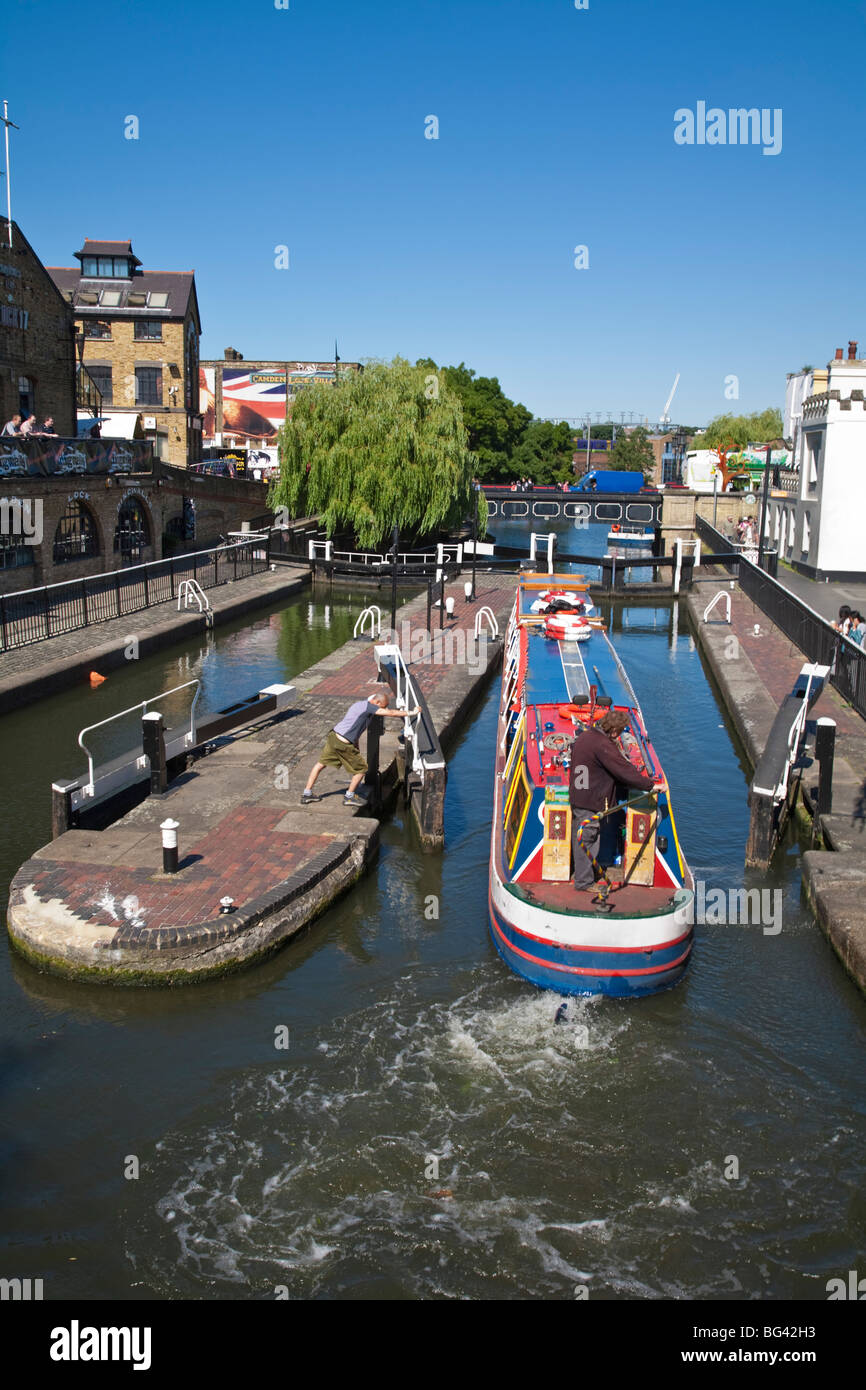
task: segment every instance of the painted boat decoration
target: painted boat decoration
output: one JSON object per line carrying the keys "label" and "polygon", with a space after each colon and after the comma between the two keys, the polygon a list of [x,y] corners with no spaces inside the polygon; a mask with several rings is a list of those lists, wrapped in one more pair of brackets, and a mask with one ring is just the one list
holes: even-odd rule
{"label": "painted boat decoration", "polygon": [[[693,941],[694,881],[679,845],[668,786],[630,682],[581,577],[523,573],[506,635],[496,756],[489,882],[490,931],[496,948],[513,971],[538,986],[566,994],[645,995],[676,984],[687,967]],[[612,711],[622,712],[629,722],[617,745],[636,771],[655,780],[653,792],[625,790],[602,819],[594,889],[577,892],[573,880],[569,756],[573,738]],[[581,620],[567,632],[567,618]]]}

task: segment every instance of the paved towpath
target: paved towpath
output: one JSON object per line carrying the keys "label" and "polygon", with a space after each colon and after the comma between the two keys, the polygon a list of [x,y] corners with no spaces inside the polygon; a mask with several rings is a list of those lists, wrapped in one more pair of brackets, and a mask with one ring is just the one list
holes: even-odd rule
{"label": "paved towpath", "polygon": [[[343,804],[347,777],[327,768],[315,786],[322,799],[304,807],[299,796],[327,733],[352,703],[377,689],[377,670],[371,642],[348,642],[295,679],[293,711],[217,741],[217,748],[174,782],[163,797],[149,797],[104,832],[72,829],[39,851],[18,871],[10,892],[10,931],[16,944],[44,967],[110,976],[131,984],[160,977],[167,982],[233,966],[274,947],[305,924],[357,878],[376,851],[378,820]],[[479,693],[496,650],[478,650],[470,637],[479,605],[489,604],[504,629],[514,596],[514,577],[479,577],[477,602],[465,603],[462,583],[445,587],[458,603],[447,637],[434,636],[432,651],[411,664],[441,736],[457,730],[469,701]],[[398,626],[404,651],[415,654],[427,619],[425,595],[399,608]],[[170,817],[179,822],[180,871],[172,877],[161,874],[160,822]],[[386,719],[380,745],[380,766],[386,779],[394,764],[403,723]],[[219,900],[231,896],[236,911],[220,916]]]}
{"label": "paved towpath", "polygon": [[[803,884],[819,923],[845,967],[861,988],[866,989],[866,723],[831,686],[827,685],[813,708],[810,721],[823,716],[834,719],[837,725],[832,814],[820,818],[826,849],[807,851],[803,857]],[[697,627],[699,640],[721,688],[723,697],[748,753],[753,769],[758,763],[781,701],[790,693],[802,665],[812,657],[802,652],[770,622],[762,610],[736,588],[731,591],[731,627],[722,622],[720,604],[706,626],[701,622],[708,592],[705,585],[688,595],[687,604]],[[810,807],[814,804],[818,775],[817,763],[803,772],[803,795]],[[720,587],[729,588],[728,578],[719,570]]]}

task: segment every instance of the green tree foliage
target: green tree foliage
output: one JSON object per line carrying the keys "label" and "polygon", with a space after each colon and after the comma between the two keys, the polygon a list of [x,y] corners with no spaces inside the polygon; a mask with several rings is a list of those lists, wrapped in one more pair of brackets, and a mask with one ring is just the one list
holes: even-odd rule
{"label": "green tree foliage", "polygon": [[634,429],[630,435],[619,434],[610,454],[609,469],[616,470],[638,471],[651,475],[654,465],[654,456],[648,440],[648,431],[641,426]]}
{"label": "green tree foliage", "polygon": [[[438,372],[427,372],[398,357],[391,363],[376,362],[340,380],[339,386],[324,382],[312,383],[301,393],[280,432],[280,474],[270,493],[271,507],[287,506],[291,515],[318,515],[329,536],[342,527],[353,529],[359,546],[373,548],[387,540],[395,523],[406,537],[426,535],[441,527],[454,529],[463,522],[475,498],[471,480],[478,467],[468,445],[460,399]],[[487,507],[480,507],[479,529],[483,533]]]}
{"label": "green tree foliage", "polygon": [[563,422],[556,424],[541,420],[532,420],[526,428],[521,441],[513,452],[511,460],[511,477],[530,477],[535,484],[552,484],[574,480],[573,456],[574,452],[573,432],[571,426]]}
{"label": "green tree foliage", "polygon": [[779,409],[768,408],[763,411],[745,415],[722,414],[712,419],[703,433],[693,441],[693,447],[704,449],[723,447],[743,448],[750,443],[765,443],[782,436],[783,423]]}
{"label": "green tree foliage", "polygon": [[415,364],[428,372],[439,372],[447,387],[458,395],[463,407],[463,418],[470,450],[476,455],[476,475],[483,481],[512,479],[521,476],[520,469],[513,465],[513,455],[533,417],[531,411],[521,404],[514,402],[504,394],[497,378],[480,377],[462,362],[456,367],[439,367],[430,359],[421,359]]}

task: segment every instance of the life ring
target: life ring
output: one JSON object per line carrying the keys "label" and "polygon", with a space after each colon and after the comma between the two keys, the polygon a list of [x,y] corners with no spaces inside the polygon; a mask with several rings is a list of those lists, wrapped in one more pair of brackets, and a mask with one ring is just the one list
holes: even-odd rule
{"label": "life ring", "polygon": [[621,528],[620,524],[614,524],[610,527],[612,532],[620,532]]}
{"label": "life ring", "polygon": [[587,640],[591,635],[592,630],[589,622],[586,618],[576,614],[560,614],[547,618],[544,627],[544,635],[549,638],[557,640],[578,641]]}

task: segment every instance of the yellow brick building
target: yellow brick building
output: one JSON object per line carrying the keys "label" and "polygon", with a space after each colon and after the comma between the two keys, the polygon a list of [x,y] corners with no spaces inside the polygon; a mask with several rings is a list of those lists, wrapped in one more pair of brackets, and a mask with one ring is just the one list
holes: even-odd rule
{"label": "yellow brick building", "polygon": [[76,255],[78,267],[48,267],[48,272],[75,313],[80,358],[102,396],[103,435],[152,439],[155,456],[181,468],[201,458],[202,420],[199,404],[199,348],[201,327],[193,272],[144,271],[129,241],[86,241]]}

